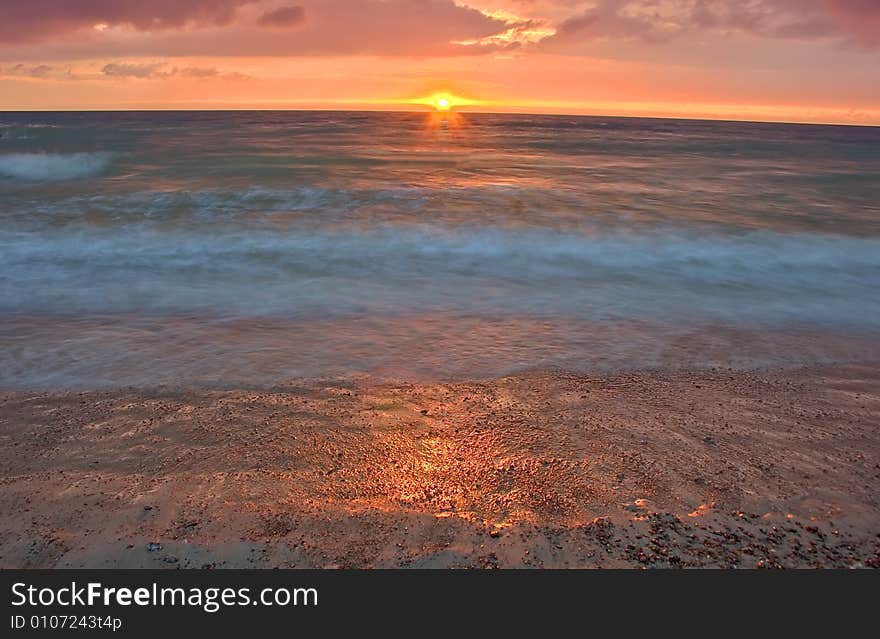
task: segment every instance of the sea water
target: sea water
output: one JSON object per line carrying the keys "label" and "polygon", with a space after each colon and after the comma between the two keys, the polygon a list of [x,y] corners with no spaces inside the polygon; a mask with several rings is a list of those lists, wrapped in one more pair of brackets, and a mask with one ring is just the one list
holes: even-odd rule
{"label": "sea water", "polygon": [[310,112],[145,112],[137,113],[0,113],[0,387],[213,386],[276,386],[297,378],[365,374],[386,378],[480,378],[551,366],[584,372],[619,369],[788,366],[875,360],[880,356],[880,128],[526,115]]}

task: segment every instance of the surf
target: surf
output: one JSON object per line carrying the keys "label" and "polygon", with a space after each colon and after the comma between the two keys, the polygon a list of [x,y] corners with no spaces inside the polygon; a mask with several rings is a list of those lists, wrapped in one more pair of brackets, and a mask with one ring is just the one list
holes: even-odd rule
{"label": "surf", "polygon": [[78,179],[98,176],[104,173],[110,165],[113,154],[101,152],[93,153],[80,152],[65,154],[39,153],[17,153],[0,155],[0,177],[31,181],[60,181]]}

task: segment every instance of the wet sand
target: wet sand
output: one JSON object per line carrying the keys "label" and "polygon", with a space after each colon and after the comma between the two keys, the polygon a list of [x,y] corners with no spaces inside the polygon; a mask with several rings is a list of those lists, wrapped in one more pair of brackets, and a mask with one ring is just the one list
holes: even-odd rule
{"label": "wet sand", "polygon": [[0,567],[343,567],[567,568],[572,567],[880,567],[880,365],[859,365],[772,372],[645,372],[598,376],[545,371],[477,383],[378,383],[365,378],[308,381],[271,391],[194,391],[0,392]]}

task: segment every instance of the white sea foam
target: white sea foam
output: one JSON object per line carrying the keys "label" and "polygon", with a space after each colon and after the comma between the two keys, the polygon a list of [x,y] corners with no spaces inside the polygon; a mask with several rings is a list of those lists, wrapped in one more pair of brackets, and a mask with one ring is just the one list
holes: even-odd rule
{"label": "white sea foam", "polygon": [[242,233],[240,229],[216,226],[170,231],[127,225],[123,227],[0,234],[0,268],[9,278],[0,282],[0,310],[38,312],[76,309],[86,313],[129,312],[146,309],[177,313],[212,312],[221,315],[282,315],[360,311],[386,315],[417,308],[453,312],[476,311],[497,315],[528,313],[549,317],[591,319],[613,317],[647,321],[658,318],[731,323],[795,321],[880,328],[880,297],[875,290],[880,271],[880,239],[830,235],[759,232],[730,236],[666,232],[596,235],[531,230],[419,227],[387,227],[353,230],[300,228]]}
{"label": "white sea foam", "polygon": [[54,181],[76,179],[101,175],[108,167],[113,158],[111,153],[91,153],[52,154],[42,153],[24,153],[0,155],[0,176],[15,179],[38,181]]}
{"label": "white sea foam", "polygon": [[0,123],[0,129],[16,128],[31,129],[56,129],[61,127],[58,125],[43,123],[28,123],[24,124],[20,123]]}

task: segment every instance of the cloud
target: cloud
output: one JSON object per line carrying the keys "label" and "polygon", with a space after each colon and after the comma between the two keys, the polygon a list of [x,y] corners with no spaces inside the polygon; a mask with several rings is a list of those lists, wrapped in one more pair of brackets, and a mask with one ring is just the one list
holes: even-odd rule
{"label": "cloud", "polygon": [[593,6],[562,21],[557,27],[556,33],[543,41],[545,45],[597,39],[636,39],[653,43],[663,42],[697,32],[741,33],[768,38],[795,39],[841,38],[869,46],[880,44],[880,2],[875,0],[599,0]]}
{"label": "cloud", "polygon": [[300,25],[305,21],[306,13],[304,8],[300,6],[284,6],[262,14],[256,22],[260,26],[285,29]]}
{"label": "cloud", "polygon": [[824,0],[824,4],[830,15],[842,28],[846,30],[860,43],[867,46],[880,46],[880,3],[876,0]]}
{"label": "cloud", "polygon": [[601,0],[597,5],[586,10],[581,14],[570,17],[559,24],[554,35],[546,40],[568,40],[576,38],[596,39],[602,37],[629,37],[655,41],[668,38],[680,30],[680,26],[667,20],[661,23],[658,15],[642,15],[625,12],[633,4],[625,0]]}
{"label": "cloud", "polygon": [[115,62],[103,65],[101,72],[104,76],[119,79],[165,79],[175,77],[182,77],[194,79],[209,79],[221,77],[228,79],[244,79],[249,77],[239,73],[222,73],[219,69],[211,67],[174,67],[169,69],[167,64],[162,62],[145,63],[129,62]]}
{"label": "cloud", "polygon": [[56,74],[58,70],[52,66],[44,64],[32,65],[17,64],[10,67],[0,69],[0,75],[5,76],[23,77],[43,79]]}
{"label": "cloud", "polygon": [[142,79],[160,77],[167,77],[168,74],[160,70],[166,65],[163,63],[107,63],[100,71],[106,76],[118,78],[137,78]]}
{"label": "cloud", "polygon": [[186,77],[198,79],[214,78],[220,75],[220,71],[215,68],[191,67],[187,67],[179,69],[175,69],[175,74]]}
{"label": "cloud", "polygon": [[[58,59],[86,59],[118,57],[251,56],[343,56],[347,55],[406,56],[442,56],[483,54],[498,50],[505,45],[484,40],[508,31],[512,26],[507,19],[491,15],[452,0],[300,0],[294,5],[281,5],[253,0],[196,0],[189,2],[162,0],[157,4],[121,2],[147,13],[139,14],[133,9],[112,19],[107,11],[96,11],[94,5],[110,6],[110,0],[89,0],[81,4],[91,10],[78,10],[81,3],[44,0],[34,0],[38,5],[56,4],[57,14],[46,10],[45,23],[52,26],[52,54]],[[29,12],[5,17],[0,37],[0,58],[6,32],[7,56],[22,60],[45,60],[45,43],[34,38],[47,36],[49,27],[37,27]],[[73,28],[88,28],[88,38],[77,35]],[[95,24],[109,25],[106,29],[96,30]],[[297,26],[295,38],[287,29]],[[17,38],[15,46],[10,44],[10,37]]]}
{"label": "cloud", "polygon": [[17,43],[38,41],[65,36],[87,29],[117,27],[125,27],[140,31],[157,31],[182,28],[187,26],[226,25],[230,23],[238,9],[257,0],[59,0],[0,0],[0,43]]}
{"label": "cloud", "polygon": [[591,0],[587,9],[581,9],[588,0],[292,0],[101,0],[0,0],[0,58],[44,61],[48,43],[54,59],[180,56],[335,56],[358,55],[430,57],[485,54],[517,48],[526,51],[536,42],[551,50],[596,40],[637,40],[656,44],[703,33],[724,34],[737,33],[776,39],[837,39],[867,47],[880,46],[880,0]]}

